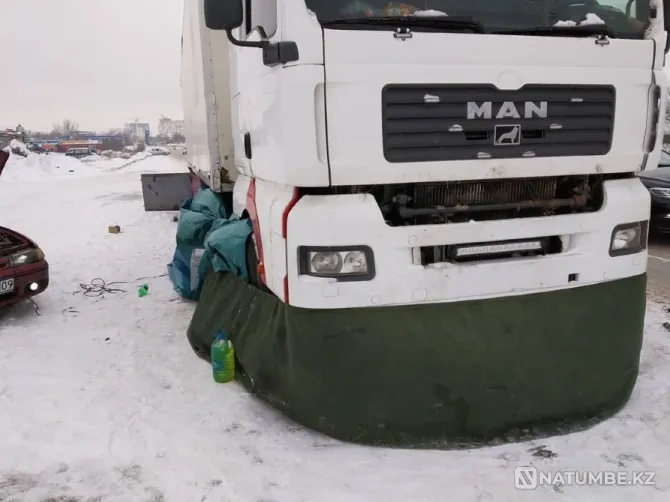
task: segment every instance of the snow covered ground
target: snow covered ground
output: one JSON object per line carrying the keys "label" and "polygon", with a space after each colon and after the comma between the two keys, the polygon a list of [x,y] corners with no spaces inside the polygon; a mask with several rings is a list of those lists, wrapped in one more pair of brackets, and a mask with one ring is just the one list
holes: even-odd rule
{"label": "snow covered ground", "polygon": [[[28,302],[0,312],[0,501],[31,502],[192,502],[289,502],[452,501],[456,502],[521,501],[658,502],[670,500],[670,333],[664,329],[665,307],[650,302],[641,372],[631,402],[616,416],[590,430],[540,441],[466,451],[412,451],[362,447],[341,443],[300,428],[246,393],[239,384],[214,384],[210,368],[193,354],[184,335],[194,307],[176,296],[165,273],[172,254],[176,226],[170,213],[145,213],[142,204],[139,172],[184,170],[182,158],[154,157],[111,171],[103,167],[55,165],[29,158],[12,160],[14,166],[0,177],[0,224],[23,231],[43,246],[51,267],[52,282],[48,291],[36,298],[39,312]],[[514,468],[531,464],[544,471],[655,471],[655,486],[543,486],[528,492],[514,487]],[[79,285],[98,277],[125,291],[98,297],[81,295]],[[149,295],[140,299],[136,291],[143,282],[149,283]],[[108,225],[120,225],[122,234],[108,234]],[[43,172],[33,175],[24,162]]]}

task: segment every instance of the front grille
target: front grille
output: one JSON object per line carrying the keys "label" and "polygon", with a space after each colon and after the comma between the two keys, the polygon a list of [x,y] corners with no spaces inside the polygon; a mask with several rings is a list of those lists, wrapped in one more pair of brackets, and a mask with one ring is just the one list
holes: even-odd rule
{"label": "front grille", "polygon": [[[557,194],[558,177],[548,177],[547,178],[515,179],[476,181],[467,181],[421,184],[415,185],[414,192],[414,208],[424,208],[442,206],[504,204],[517,203],[529,200],[537,201],[554,199]],[[571,195],[569,190],[567,196]]]}
{"label": "front grille", "polygon": [[[533,84],[514,91],[499,90],[492,85],[470,85],[388,84],[382,91],[382,126],[384,156],[388,162],[417,162],[477,159],[596,155],[604,155],[610,151],[613,131],[615,104],[615,90],[613,86],[579,85],[555,85]],[[546,110],[546,118],[541,117]]]}
{"label": "front grille", "polygon": [[478,221],[533,217],[595,211],[601,207],[603,201],[602,186],[602,176],[581,175],[537,178],[498,179],[473,181],[461,181],[407,185],[394,194],[386,194],[391,204],[385,207],[387,212],[387,224],[394,226],[401,225],[455,223],[474,220]]}

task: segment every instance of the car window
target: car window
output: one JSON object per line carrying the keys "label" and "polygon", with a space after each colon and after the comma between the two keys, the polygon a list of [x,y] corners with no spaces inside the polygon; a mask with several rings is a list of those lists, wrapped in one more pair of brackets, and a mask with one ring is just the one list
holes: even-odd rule
{"label": "car window", "polygon": [[667,152],[662,150],[659,163],[659,167],[670,167],[670,153]]}

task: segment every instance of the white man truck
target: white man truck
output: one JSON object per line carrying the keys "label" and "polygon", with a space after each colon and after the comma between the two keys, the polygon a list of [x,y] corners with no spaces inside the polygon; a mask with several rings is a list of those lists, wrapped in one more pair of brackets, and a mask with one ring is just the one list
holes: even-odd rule
{"label": "white man truck", "polygon": [[[505,431],[597,417],[616,411],[627,401],[637,376],[644,318],[650,195],[634,174],[656,167],[660,156],[666,95],[664,4],[657,0],[417,0],[402,4],[379,0],[187,0],[182,43],[182,83],[189,165],[197,184],[230,196],[233,213],[253,228],[246,247],[249,283],[225,273],[215,281],[222,294],[216,301],[214,278],[209,278],[198,309],[221,312],[216,329],[230,329],[249,388],[298,421],[336,437],[367,442],[414,444],[494,438]],[[214,325],[193,320],[208,331],[200,336],[214,338]]]}

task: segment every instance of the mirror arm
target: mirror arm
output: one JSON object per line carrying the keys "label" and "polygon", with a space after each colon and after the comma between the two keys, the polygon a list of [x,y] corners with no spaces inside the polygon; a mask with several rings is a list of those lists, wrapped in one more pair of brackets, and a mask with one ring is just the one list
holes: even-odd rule
{"label": "mirror arm", "polygon": [[268,47],[270,45],[270,41],[264,40],[258,42],[254,42],[242,41],[235,39],[230,28],[225,32],[227,32],[227,37],[231,44],[239,47],[264,48]]}

